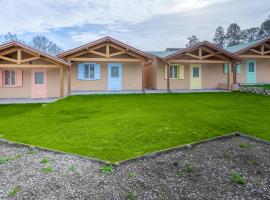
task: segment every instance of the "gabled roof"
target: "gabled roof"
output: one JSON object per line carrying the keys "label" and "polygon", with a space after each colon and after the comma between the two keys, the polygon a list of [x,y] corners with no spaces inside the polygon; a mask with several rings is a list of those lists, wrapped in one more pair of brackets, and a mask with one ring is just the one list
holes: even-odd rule
{"label": "gabled roof", "polygon": [[230,47],[227,47],[224,49],[232,53],[239,54],[240,54],[245,51],[251,48],[258,46],[263,43],[269,41],[270,41],[270,36],[259,40],[258,40],[247,43],[244,43]]}
{"label": "gabled roof", "polygon": [[62,59],[58,58],[55,57],[43,52],[38,50],[34,48],[24,44],[17,41],[11,41],[0,45],[0,51],[1,51],[8,48],[13,47],[19,47],[23,49],[25,49],[36,54],[41,55],[39,56],[44,57],[58,63],[66,66],[70,66],[70,63]]}
{"label": "gabled roof", "polygon": [[233,54],[222,48],[207,41],[202,41],[204,42],[200,42],[192,46],[178,51],[163,58],[164,61],[168,60],[172,58],[180,55],[189,51],[195,50],[196,49],[202,46],[206,46],[207,47],[215,50],[218,51],[227,57],[234,60],[241,61],[242,61],[242,59],[236,55]]}
{"label": "gabled roof", "polygon": [[95,41],[89,43],[73,49],[63,52],[57,55],[57,57],[59,57],[63,58],[78,52],[82,50],[90,48],[102,43],[107,42],[109,42],[114,43],[114,44],[126,49],[143,57],[149,59],[153,59],[153,57],[152,55],[142,51],[124,43],[117,40],[108,36],[106,37],[105,37]]}

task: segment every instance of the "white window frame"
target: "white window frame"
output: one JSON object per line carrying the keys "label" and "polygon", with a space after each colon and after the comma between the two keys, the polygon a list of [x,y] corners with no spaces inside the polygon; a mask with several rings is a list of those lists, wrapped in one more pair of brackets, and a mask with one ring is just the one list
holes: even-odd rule
{"label": "white window frame", "polygon": [[[84,71],[84,80],[95,80],[96,76],[95,78],[95,69],[96,63],[82,63]],[[86,77],[85,71],[87,64],[88,66],[88,76]]]}
{"label": "white window frame", "polygon": [[[3,85],[8,87],[12,87],[16,86],[16,70],[14,70],[4,69],[3,72]],[[10,72],[9,73],[10,78],[9,76],[9,81],[7,84],[6,72]],[[12,72],[14,72],[14,85],[12,82]]]}
{"label": "white window frame", "polygon": [[[170,68],[170,74],[169,72],[170,79],[176,79],[180,78],[178,77],[180,65],[176,64],[171,64],[169,70]],[[176,77],[173,76],[177,75],[176,76]]]}

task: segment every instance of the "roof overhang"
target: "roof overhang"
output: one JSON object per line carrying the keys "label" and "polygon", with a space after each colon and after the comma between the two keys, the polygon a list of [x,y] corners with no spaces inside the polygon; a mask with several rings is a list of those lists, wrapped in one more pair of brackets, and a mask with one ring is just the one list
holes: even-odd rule
{"label": "roof overhang", "polygon": [[207,41],[203,41],[203,42],[198,43],[193,46],[180,50],[170,55],[163,58],[163,61],[168,62],[173,59],[179,56],[184,55],[189,52],[195,51],[195,50],[200,48],[201,47],[205,47],[213,50],[218,53],[218,54],[223,56],[235,62],[242,62],[243,60],[242,58],[238,57],[238,56],[231,53],[222,48],[211,43]]}
{"label": "roof overhang", "polygon": [[70,66],[70,62],[68,62],[60,58],[57,58],[48,54],[33,48],[29,46],[16,41],[12,41],[10,42],[5,43],[1,45],[0,46],[0,52],[13,47],[16,47],[27,50],[28,52],[32,52],[34,54],[39,55],[41,59],[44,58],[45,58],[51,61],[60,65],[64,65],[64,66],[68,67]]}
{"label": "roof overhang", "polygon": [[70,56],[83,50],[87,50],[100,44],[105,43],[112,43],[119,46],[123,48],[127,51],[129,51],[138,55],[146,59],[147,60],[151,60],[154,58],[153,55],[147,53],[135,48],[131,46],[121,42],[113,38],[109,37],[105,37],[87,44],[81,46],[64,52],[57,55],[57,57],[65,59],[69,56]]}
{"label": "roof overhang", "polygon": [[236,52],[233,54],[239,55],[251,49],[259,46],[266,42],[270,42],[270,36],[269,36],[264,39],[260,40],[257,42],[251,45]]}

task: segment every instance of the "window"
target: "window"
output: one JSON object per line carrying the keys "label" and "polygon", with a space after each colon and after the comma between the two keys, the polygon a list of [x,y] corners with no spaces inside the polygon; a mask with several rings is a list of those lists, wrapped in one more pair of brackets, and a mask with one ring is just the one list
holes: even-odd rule
{"label": "window", "polygon": [[254,63],[249,63],[249,72],[255,72],[255,67]]}
{"label": "window", "polygon": [[114,78],[118,78],[119,76],[119,67],[117,66],[112,66],[111,69],[111,77]]}
{"label": "window", "polygon": [[94,79],[95,77],[95,64],[84,64],[84,69],[83,67],[84,71],[84,79]]}
{"label": "window", "polygon": [[179,65],[170,65],[170,78],[177,79],[178,78],[179,70]]}
{"label": "window", "polygon": [[199,69],[200,71],[199,67],[193,67],[193,77],[198,78],[199,76]]}
{"label": "window", "polygon": [[43,72],[35,72],[35,84],[43,84],[44,83],[44,79]]}
{"label": "window", "polygon": [[4,81],[5,85],[9,85],[11,86],[16,84],[16,82],[15,78],[16,74],[14,70],[5,70],[4,72],[4,76],[5,80]]}
{"label": "window", "polygon": [[90,71],[89,69],[90,73],[89,78],[92,79],[96,78],[95,77],[95,65],[94,64],[90,64]]}
{"label": "window", "polygon": [[89,65],[84,65],[84,77],[85,79],[89,79]]}

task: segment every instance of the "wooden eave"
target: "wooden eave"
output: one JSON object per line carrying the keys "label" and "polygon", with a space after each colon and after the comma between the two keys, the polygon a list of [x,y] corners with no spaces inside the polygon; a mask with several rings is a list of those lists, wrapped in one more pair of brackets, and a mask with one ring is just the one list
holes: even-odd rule
{"label": "wooden eave", "polygon": [[[207,41],[203,41],[191,47],[186,48],[178,51],[164,58],[163,59],[164,62],[178,62],[195,63],[193,62],[200,63],[217,63],[238,62],[242,62],[242,59],[236,55],[233,54]],[[175,59],[178,57],[184,55],[189,57],[193,59]],[[210,58],[219,58],[215,60],[214,60]],[[195,50],[197,52],[194,54]]]}
{"label": "wooden eave", "polygon": [[[68,67],[66,68],[70,67],[70,63],[64,60],[50,55],[33,48],[19,42],[15,41],[13,41],[0,45],[0,59],[10,62],[11,63],[5,64],[0,64],[0,67],[20,67],[39,68],[41,67],[54,68],[57,66]],[[53,64],[27,64],[27,62],[30,63],[39,59],[41,59]],[[32,56],[28,58],[22,59],[22,52],[23,52]],[[18,54],[16,59],[8,57],[8,55],[14,53]]]}
{"label": "wooden eave", "polygon": [[[57,57],[62,58],[69,61],[123,61],[130,61],[130,62],[143,60],[144,61],[152,60],[153,56],[121,42],[110,37],[106,37],[95,41],[81,46],[59,54],[58,53]],[[79,58],[78,56],[82,55],[87,53],[91,53],[94,54],[98,56],[97,58]],[[122,54],[126,54],[131,56],[135,58],[133,59],[117,58],[114,56],[124,55]],[[107,52],[103,53],[96,50],[100,48],[104,46],[106,47],[106,51]],[[112,47],[119,50],[119,52],[110,53],[110,52],[109,48]]]}

